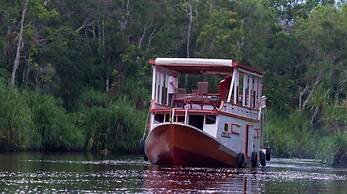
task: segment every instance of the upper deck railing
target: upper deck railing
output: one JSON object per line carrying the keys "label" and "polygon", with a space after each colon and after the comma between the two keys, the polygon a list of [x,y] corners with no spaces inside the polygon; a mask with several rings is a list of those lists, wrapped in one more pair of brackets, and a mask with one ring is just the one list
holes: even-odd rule
{"label": "upper deck railing", "polygon": [[[238,63],[234,61],[226,59],[196,59],[174,58],[158,58],[149,61],[153,66],[152,101],[163,106],[184,108],[187,104],[191,106],[201,104],[201,109],[213,107],[214,109],[220,107],[222,101],[238,106],[250,109],[259,109],[258,101],[262,95],[262,72],[252,67]],[[176,87],[173,94],[169,92],[173,89],[170,89],[171,84],[169,83],[170,77],[178,73],[207,74],[218,74],[228,76],[219,83],[219,89],[218,93],[208,93],[208,82],[197,82],[197,88],[193,89],[191,93],[187,93],[186,89],[178,87],[178,81],[177,77],[175,82]]]}

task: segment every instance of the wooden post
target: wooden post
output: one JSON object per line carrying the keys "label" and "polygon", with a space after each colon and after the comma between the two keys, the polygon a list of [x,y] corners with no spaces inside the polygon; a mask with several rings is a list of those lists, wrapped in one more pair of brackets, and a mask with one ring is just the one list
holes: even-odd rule
{"label": "wooden post", "polygon": [[236,104],[237,104],[238,93],[239,83],[239,72],[237,68],[236,68],[233,70],[237,72],[236,73],[235,81],[233,89],[234,89],[234,96],[233,103]]}
{"label": "wooden post", "polygon": [[248,96],[249,94],[248,99],[248,107],[251,108],[252,102],[252,95],[253,81],[253,76],[250,75],[249,78],[249,84],[248,82],[249,86],[248,84],[249,87]]}
{"label": "wooden post", "polygon": [[159,72],[159,89],[158,93],[159,91],[158,103],[161,104],[162,104],[162,99],[163,85],[163,73],[159,71],[158,74]]}
{"label": "wooden post", "polygon": [[186,50],[187,54],[187,58],[190,58],[190,36],[191,32],[192,20],[192,8],[191,4],[188,3],[189,13],[188,11],[189,21],[187,36],[187,46]]}
{"label": "wooden post", "polygon": [[234,68],[233,72],[232,79],[229,90],[228,99],[227,97],[227,102],[231,103],[230,102],[231,98],[233,89],[234,87],[236,76],[236,74],[238,70],[238,68]]}
{"label": "wooden post", "polygon": [[246,89],[248,84],[247,80],[248,82],[248,75],[246,74],[244,74],[243,83],[243,93],[242,102],[242,106],[246,106]]}
{"label": "wooden post", "polygon": [[153,70],[152,77],[152,101],[155,101],[156,87],[156,67],[157,66],[153,65],[152,70]]}
{"label": "wooden post", "polygon": [[188,124],[188,110],[189,109],[185,108],[185,117],[184,124]]}

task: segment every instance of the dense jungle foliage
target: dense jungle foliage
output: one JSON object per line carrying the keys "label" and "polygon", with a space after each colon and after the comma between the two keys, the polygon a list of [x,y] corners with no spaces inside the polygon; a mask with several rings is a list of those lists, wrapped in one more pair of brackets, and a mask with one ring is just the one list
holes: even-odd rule
{"label": "dense jungle foliage", "polygon": [[265,74],[264,92],[267,97],[267,122],[266,126],[268,143],[276,156],[317,158],[334,165],[347,164],[347,66],[347,7],[344,1],[321,0],[159,0],[0,0],[0,81],[0,149],[5,150],[107,150],[118,152],[134,152],[142,135],[146,121],[151,80],[151,67],[147,63],[148,58],[161,57],[231,58],[264,70]]}

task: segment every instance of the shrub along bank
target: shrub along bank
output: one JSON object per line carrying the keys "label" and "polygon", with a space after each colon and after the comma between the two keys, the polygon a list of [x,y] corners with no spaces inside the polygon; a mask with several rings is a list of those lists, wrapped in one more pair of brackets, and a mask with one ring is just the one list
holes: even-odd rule
{"label": "shrub along bank", "polygon": [[141,138],[143,129],[145,125],[145,113],[137,109],[130,101],[125,98],[113,98],[92,90],[82,94],[75,111],[67,112],[63,107],[61,102],[52,96],[40,94],[29,90],[12,88],[1,82],[0,83],[0,123],[0,150],[34,150],[77,151],[88,150],[93,151],[106,150],[117,152],[137,152],[137,142]]}
{"label": "shrub along bank", "polygon": [[276,114],[275,112],[267,111],[267,119],[265,139],[272,148],[272,153],[278,157],[286,157],[291,158],[295,157],[302,158],[311,158],[320,160],[328,165],[346,167],[347,165],[347,133],[342,130],[335,131],[337,128],[327,128],[328,126],[316,128],[311,127],[309,116],[300,110],[296,110],[285,116]]}
{"label": "shrub along bank", "polygon": [[[7,86],[4,82],[0,82],[0,137],[0,150],[5,151],[36,150],[59,151],[95,151],[106,150],[114,152],[133,153],[138,151],[138,141],[142,136],[144,127],[146,123],[146,112],[136,108],[131,101],[124,97],[115,98],[94,90],[88,90],[80,96],[73,111],[67,112],[60,101],[52,96],[42,94],[24,89],[18,89]],[[269,109],[266,113],[265,140],[273,149],[273,154],[278,157],[289,157],[316,158],[330,165],[343,166],[347,165],[347,134],[338,128],[337,123],[343,124],[345,117],[334,117],[335,120],[328,119],[328,113],[323,113],[326,115],[322,125],[318,128],[312,128],[310,123],[309,114],[299,110],[293,111],[287,115],[279,115]]]}

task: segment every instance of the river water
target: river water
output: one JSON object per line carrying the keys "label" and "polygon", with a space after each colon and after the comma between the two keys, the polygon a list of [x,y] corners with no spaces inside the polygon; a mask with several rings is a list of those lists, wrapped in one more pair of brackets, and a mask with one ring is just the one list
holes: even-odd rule
{"label": "river water", "polygon": [[47,154],[39,153],[14,153],[10,154],[0,154],[0,191],[7,193],[33,192],[32,193],[90,192],[140,193],[167,193],[171,192],[182,193],[188,192],[227,193],[347,193],[347,169],[341,169],[326,167],[313,160],[291,159],[274,159],[264,167],[253,169],[217,168],[202,168],[164,167],[152,166],[147,162],[143,161],[140,156],[113,156],[95,155],[80,153]]}

